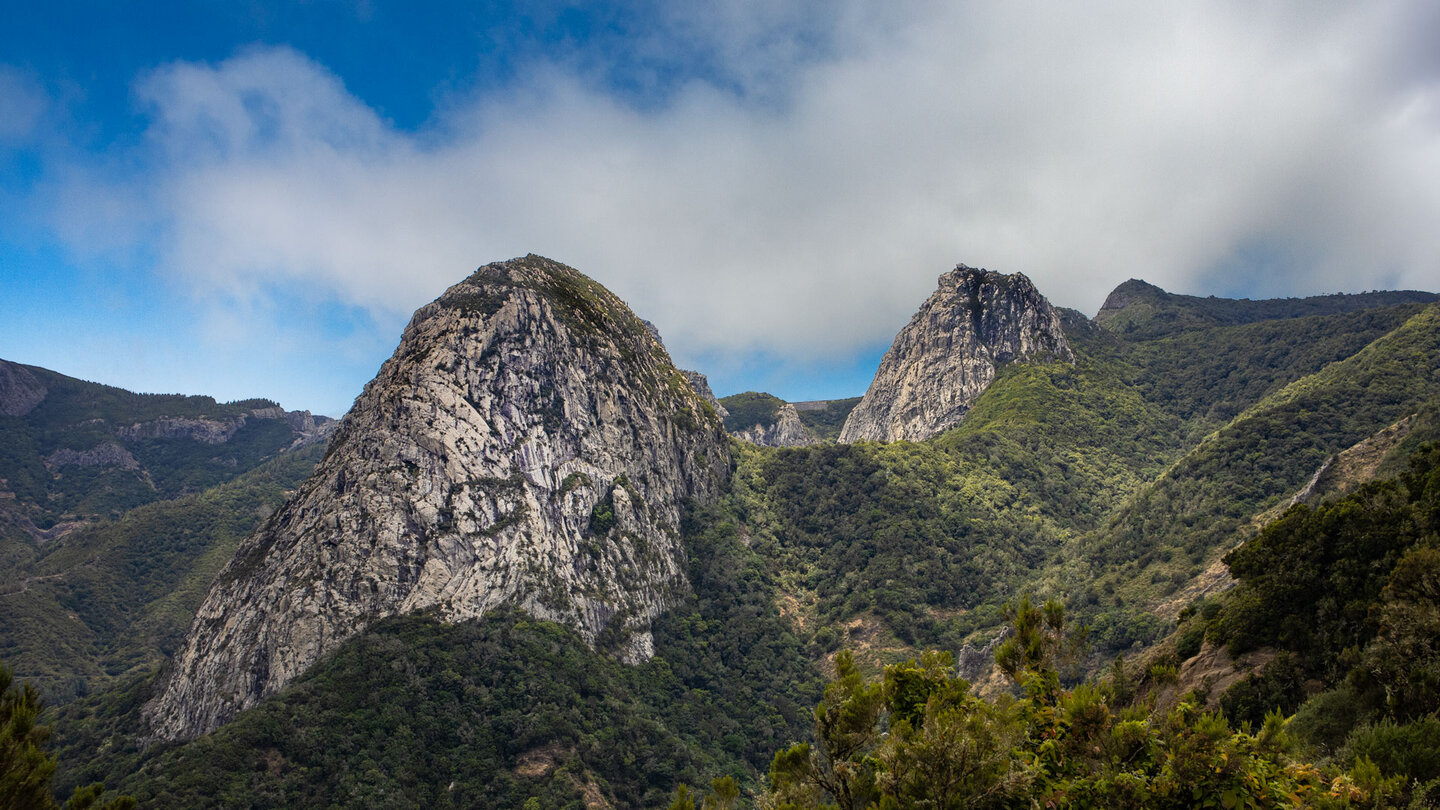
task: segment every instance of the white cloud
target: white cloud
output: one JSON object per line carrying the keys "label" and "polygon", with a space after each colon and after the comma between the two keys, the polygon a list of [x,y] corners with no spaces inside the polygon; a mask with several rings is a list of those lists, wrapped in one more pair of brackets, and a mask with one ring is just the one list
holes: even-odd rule
{"label": "white cloud", "polygon": [[[1423,2],[1160,5],[1146,2],[790,5],[730,1],[695,17],[673,14],[638,48],[693,48],[715,62],[723,87],[692,81],[657,105],[636,109],[569,64],[533,66],[525,81],[503,93],[454,103],[423,133],[397,132],[323,67],[287,49],[253,50],[216,65],[178,64],[159,69],[138,87],[154,118],[135,171],[70,184],[103,211],[119,200],[156,234],[167,272],[230,299],[296,284],[369,309],[384,323],[428,300],[480,263],[533,251],[564,260],[611,286],[660,327],[679,358],[766,352],[795,360],[841,357],[890,338],[945,270],[958,261],[1030,275],[1055,302],[1093,312],[1115,283],[1138,276],[1178,291],[1300,294],[1394,286],[1440,288],[1440,84],[1431,47],[1438,17]],[[1293,261],[1267,278],[1219,278],[1236,254],[1260,244]],[[76,243],[100,239],[71,227]]]}

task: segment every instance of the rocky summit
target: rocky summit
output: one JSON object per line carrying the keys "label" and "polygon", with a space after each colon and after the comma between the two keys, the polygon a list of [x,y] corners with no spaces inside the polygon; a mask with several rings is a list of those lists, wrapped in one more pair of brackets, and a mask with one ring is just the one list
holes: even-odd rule
{"label": "rocky summit", "polygon": [[1008,363],[1034,361],[1073,361],[1073,355],[1064,334],[1059,314],[1023,274],[1007,275],[961,265],[939,277],[937,289],[895,338],[865,396],[849,415],[838,439],[843,443],[866,441],[924,440],[960,423],[976,398],[992,383],[999,368]]}
{"label": "rocky summit", "polygon": [[328,454],[293,498],[246,541],[212,587],[175,659],[162,692],[144,710],[155,737],[180,740],[204,733],[290,682],[320,657],[380,618],[424,609],[449,622],[470,619],[504,604],[569,625],[593,644],[601,640],[631,661],[651,655],[650,620],[688,590],[679,529],[683,501],[712,501],[724,487],[730,466],[728,438],[719,419],[671,362],[661,343],[616,296],[570,267],[534,255],[484,267],[415,314],[393,356],[368,384],[332,439]]}

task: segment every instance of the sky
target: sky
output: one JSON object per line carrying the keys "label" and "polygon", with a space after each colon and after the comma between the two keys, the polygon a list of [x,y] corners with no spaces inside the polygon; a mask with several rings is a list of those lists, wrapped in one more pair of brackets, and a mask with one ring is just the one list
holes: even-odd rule
{"label": "sky", "polygon": [[793,401],[863,394],[882,353],[944,272],[959,263],[1030,276],[1053,303],[1093,315],[1113,287],[1133,276],[1185,294],[1256,298],[1440,286],[1440,5],[1426,0],[1157,3],[1141,0],[1092,3],[835,0],[713,0],[709,2],[408,2],[361,0],[0,3],[0,357],[134,390],[273,398],[287,407],[339,416],[392,352],[411,313],[482,264],[534,252],[568,263],[609,287],[659,328],[677,364],[706,372],[719,395],[761,389]]}

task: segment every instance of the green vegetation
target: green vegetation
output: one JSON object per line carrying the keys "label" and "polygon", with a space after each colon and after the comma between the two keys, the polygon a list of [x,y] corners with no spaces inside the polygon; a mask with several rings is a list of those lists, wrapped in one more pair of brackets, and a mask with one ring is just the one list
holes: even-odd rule
{"label": "green vegetation", "polygon": [[[923,646],[955,647],[995,632],[1004,595],[1026,588],[1068,596],[1102,652],[1152,643],[1171,629],[1149,609],[1200,573],[1258,513],[1301,486],[1325,458],[1404,415],[1424,409],[1440,391],[1430,368],[1436,361],[1437,312],[1400,308],[1207,329],[1200,344],[1182,335],[1135,347],[1092,327],[1074,326],[1076,363],[1007,365],[958,427],[926,443],[737,450],[736,491],[744,497],[753,545],[775,566],[823,649],[855,633],[881,635],[868,639],[866,662],[879,663]],[[1247,376],[1217,377],[1197,386],[1186,385],[1181,357],[1206,368],[1241,364],[1242,346],[1267,340],[1264,367]],[[1188,437],[1204,429],[1217,402],[1250,410],[1186,455]],[[740,417],[779,404],[767,395],[729,397]],[[1355,354],[1331,369],[1325,363],[1352,350]]]}
{"label": "green vegetation", "polygon": [[1357,294],[1338,294],[1299,298],[1256,300],[1189,296],[1170,293],[1145,282],[1132,279],[1119,286],[1111,295],[1111,300],[1124,301],[1120,309],[1102,309],[1095,319],[1102,326],[1131,340],[1145,340],[1215,326],[1232,326],[1268,320],[1281,320],[1312,316],[1336,315],[1403,304],[1430,304],[1440,297],[1433,293],[1413,291],[1392,291]]}
{"label": "green vegetation", "polygon": [[[1015,633],[997,656],[1023,696],[988,700],[971,693],[970,684],[955,674],[950,654],[930,650],[918,659],[886,667],[882,676],[867,681],[847,651],[836,657],[837,676],[814,711],[814,743],[799,743],[775,754],[766,805],[784,810],[811,808],[989,808],[1026,807],[1185,808],[1405,807],[1409,799],[1433,798],[1428,787],[1411,788],[1366,757],[1349,769],[1319,768],[1291,756],[1293,744],[1278,713],[1268,716],[1256,731],[1244,726],[1234,730],[1223,716],[1207,713],[1185,700],[1166,710],[1137,700],[1120,665],[1108,681],[1062,689],[1057,667],[1076,639],[1056,602],[1040,607],[1023,600],[1012,609]],[[1372,746],[1379,756],[1408,751],[1409,761],[1434,762],[1433,733],[1429,728],[1404,740],[1418,746],[1406,750],[1389,738]]]}
{"label": "green vegetation", "polygon": [[718,400],[728,413],[724,421],[726,432],[738,432],[756,425],[768,427],[777,421],[778,412],[784,401],[770,394],[751,391],[727,396]]}
{"label": "green vegetation", "polygon": [[[144,803],[159,806],[291,806],[520,807],[533,798],[546,808],[581,807],[589,790],[620,807],[655,806],[681,784],[705,784],[729,775],[753,792],[774,749],[804,732],[807,705],[819,696],[819,679],[776,607],[774,588],[762,562],[741,540],[727,503],[687,516],[693,595],[655,624],[656,657],[636,668],[595,653],[572,631],[513,612],[497,611],[476,622],[448,626],[420,614],[389,620],[348,643],[277,697],[196,742],[142,752],[136,744],[139,709],[150,689],[146,677],[134,677],[112,695],[91,697],[66,707],[57,722],[67,743],[65,760],[85,763],[60,775],[66,784],[98,779],[115,780]],[[100,760],[81,756],[98,750],[111,752]]]}
{"label": "green vegetation", "polygon": [[698,781],[702,774],[735,763],[719,746],[705,747],[686,739],[655,706],[683,689],[658,657],[642,667],[630,667],[594,653],[569,629],[500,611],[479,622],[448,626],[420,615],[390,620],[346,644],[282,694],[202,740],[148,754],[139,772],[124,787],[146,805],[198,807],[372,807],[518,807],[533,797],[544,807],[581,808],[587,788],[624,807],[653,806],[680,781]]}
{"label": "green vegetation", "polygon": [[1135,377],[1135,386],[1147,400],[1184,419],[1197,421],[1199,429],[1207,431],[1224,424],[1250,405],[1299,377],[1315,373],[1330,363],[1343,360],[1397,328],[1424,309],[1419,303],[1326,316],[1314,316],[1176,333],[1159,339],[1127,344],[1124,359],[1145,372]]}
{"label": "green vegetation", "polygon": [[[725,397],[718,400],[728,413],[724,421],[727,432],[739,432],[756,425],[768,427],[777,422],[779,410],[786,402],[768,393],[750,391]],[[849,414],[860,401],[861,396],[843,399],[826,401],[821,407],[797,407],[796,411],[800,421],[822,439],[828,441],[836,440]]]}
{"label": "green vegetation", "polygon": [[[1006,366],[958,428],[926,443],[831,445],[779,450],[737,449],[736,491],[748,494],[754,545],[781,570],[788,591],[806,596],[820,626],[840,626],[858,617],[873,617],[891,637],[891,647],[940,646],[955,648],[975,632],[999,627],[999,602],[1026,584],[1070,539],[1095,526],[1141,484],[1161,471],[1182,429],[1180,421],[1145,401],[1110,363],[1082,356],[1078,363]],[[1110,629],[1105,642],[1123,648],[1164,631],[1130,611],[1104,616]]]}
{"label": "green vegetation", "polygon": [[[223,443],[209,444],[189,438],[125,438],[116,431],[163,419],[234,421],[256,409],[278,407],[273,401],[256,399],[220,404],[210,397],[142,394],[71,378],[42,368],[24,366],[48,390],[43,402],[24,416],[0,416],[0,489],[15,494],[8,507],[16,516],[44,530],[61,521],[113,518],[136,506],[199,491],[226,482],[285,450],[297,436],[284,419],[249,419]],[[121,456],[128,454],[134,463],[85,464],[50,461],[66,451],[83,452],[108,445]]]}
{"label": "green vegetation", "polygon": [[1433,755],[1440,740],[1440,621],[1434,616],[1440,585],[1440,445],[1427,445],[1411,456],[1408,468],[1396,478],[1366,484],[1351,494],[1315,507],[1296,505],[1225,559],[1239,586],[1222,598],[1209,600],[1182,613],[1177,648],[1182,659],[1198,652],[1197,634],[1236,653],[1261,648],[1279,651],[1270,662],[1219,695],[1219,704],[1233,722],[1264,724],[1272,713],[1294,714],[1285,727],[1299,756],[1317,758],[1322,766],[1369,773],[1378,793],[1370,806],[1432,806],[1440,797],[1440,758]]}
{"label": "green vegetation", "polygon": [[324,449],[317,445],[281,455],[226,484],[196,494],[135,508],[116,521],[81,528],[35,551],[24,563],[0,569],[0,611],[7,619],[0,623],[0,654],[56,701],[66,702],[136,668],[147,668],[167,659],[179,643],[214,576],[233,555],[238,544],[308,476]]}
{"label": "green vegetation", "polygon": [[[19,619],[0,628],[0,650],[67,702],[56,717],[64,789],[98,779],[161,806],[468,805],[579,807],[598,797],[617,806],[726,807],[747,804],[768,783],[777,806],[1221,806],[1401,806],[1440,799],[1440,628],[1432,613],[1440,594],[1440,452],[1421,445],[1440,438],[1440,311],[1412,293],[1271,303],[1193,299],[1144,290],[1103,329],[1065,312],[1076,363],[1007,365],[958,427],[927,442],[772,449],[735,444],[731,489],[716,505],[690,509],[681,528],[694,592],[654,622],[655,659],[633,668],[596,653],[572,632],[507,611],[454,627],[425,616],[395,617],[353,640],[282,693],[201,741],[140,751],[139,710],[206,584],[237,542],[304,472],[285,456],[217,489],[129,511],[121,520],[75,532],[43,552],[0,520],[0,608]],[[1379,470],[1400,474],[1324,505],[1296,507],[1261,529],[1330,457],[1404,419],[1409,434],[1386,445]],[[562,272],[540,286],[583,340],[605,331],[631,352],[654,345],[602,287]],[[1008,623],[1019,629],[996,658],[1013,682],[1008,695],[977,694],[942,652],[988,641]],[[1223,647],[1267,662],[1231,686],[1175,695],[1187,661]],[[773,422],[781,400],[753,392],[726,398],[727,430]],[[1197,576],[1255,533],[1227,559],[1239,586],[1182,610]],[[854,399],[799,413],[816,432],[837,431]],[[167,488],[199,487],[200,457],[173,457]],[[1133,674],[1122,662],[1101,682],[1082,679],[1122,652],[1135,657],[1168,636]],[[25,427],[9,451],[16,458],[43,458],[46,435]],[[595,536],[615,530],[613,497],[602,494],[589,523]],[[76,494],[122,504],[120,485],[95,478]],[[1065,598],[1070,612],[1013,598],[1027,592]],[[1087,626],[1089,647],[1081,650],[1065,616]],[[561,491],[606,485],[572,474]],[[838,680],[824,689],[817,672],[834,670]]]}
{"label": "green vegetation", "polygon": [[1086,537],[1080,552],[1104,582],[1140,584],[1175,559],[1197,565],[1242,537],[1253,518],[1299,490],[1329,456],[1349,447],[1407,415],[1423,410],[1440,396],[1440,309],[1432,306],[1351,357],[1294,382],[1261,400],[1210,436],[1117,511],[1107,524]]}
{"label": "green vegetation", "polygon": [[[850,413],[863,397],[852,397],[826,401],[822,407],[809,407],[810,403],[797,403],[797,413],[801,422],[813,431],[823,440],[832,441],[837,439]],[[799,407],[804,404],[808,407]]]}
{"label": "green vegetation", "polygon": [[[39,693],[28,683],[15,685],[12,672],[0,662],[0,805],[10,810],[59,810],[60,806],[53,797],[52,781],[57,765],[56,757],[45,750],[50,730],[39,722],[43,706]],[[136,804],[130,797],[120,796],[103,800],[104,788],[98,783],[76,789],[63,807],[67,810],[131,810]]]}

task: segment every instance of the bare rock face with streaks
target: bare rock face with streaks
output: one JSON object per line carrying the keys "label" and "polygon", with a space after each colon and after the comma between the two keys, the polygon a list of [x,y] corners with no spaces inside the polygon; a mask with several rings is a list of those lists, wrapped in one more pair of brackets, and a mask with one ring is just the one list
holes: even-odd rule
{"label": "bare rock face with streaks", "polygon": [[649,622],[688,590],[678,526],[684,500],[712,501],[723,488],[730,466],[728,438],[721,424],[640,320],[615,295],[571,268],[534,255],[483,267],[415,314],[396,352],[362,393],[330,442],[329,453],[293,499],[247,540],[213,586],[175,660],[164,690],[144,711],[156,738],[183,739],[205,733],[294,679],[321,656],[378,619],[423,608],[450,622],[464,620],[505,604],[569,625],[593,642],[602,635],[632,661],[652,655]]}
{"label": "bare rock face with streaks", "polygon": [[961,265],[940,277],[938,288],[894,339],[863,399],[849,415],[839,437],[840,442],[924,440],[960,423],[977,397],[992,383],[1000,366],[1017,362],[1073,362],[1073,355],[1065,337],[1059,314],[1023,274],[1006,275]]}

